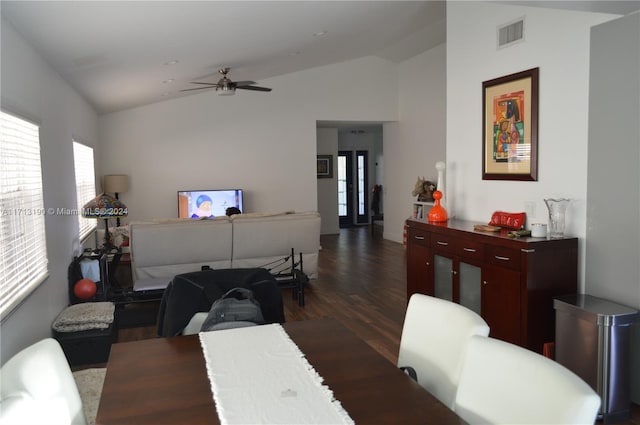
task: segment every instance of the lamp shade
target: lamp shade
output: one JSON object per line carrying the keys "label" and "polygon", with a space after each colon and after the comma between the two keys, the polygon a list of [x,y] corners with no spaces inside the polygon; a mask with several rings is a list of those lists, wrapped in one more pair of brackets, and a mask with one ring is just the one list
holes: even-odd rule
{"label": "lamp shade", "polygon": [[122,193],[127,191],[129,184],[127,175],[104,175],[104,192],[109,193]]}
{"label": "lamp shade", "polygon": [[102,218],[106,219],[110,218],[125,217],[128,215],[128,209],[122,202],[109,195],[102,193],[104,194],[99,195],[84,205],[81,212],[83,217],[88,218],[95,218],[97,219]]}

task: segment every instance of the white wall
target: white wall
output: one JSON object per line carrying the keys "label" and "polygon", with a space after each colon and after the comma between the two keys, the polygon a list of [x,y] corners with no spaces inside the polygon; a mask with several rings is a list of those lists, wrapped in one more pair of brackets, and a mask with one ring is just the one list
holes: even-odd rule
{"label": "white wall", "polygon": [[370,57],[282,76],[263,81],[262,85],[274,88],[270,93],[240,92],[231,97],[218,96],[212,91],[102,116],[99,123],[101,145],[105,147],[100,159],[105,174],[121,173],[130,175],[131,188],[120,197],[129,208],[130,220],[177,216],[177,190],[239,187],[245,189],[245,211],[317,210],[316,152],[316,120],[388,121],[397,119],[397,93],[394,85],[384,84],[397,78],[396,65],[378,58]]}
{"label": "white wall", "polygon": [[411,195],[418,175],[434,180],[438,177],[434,163],[445,159],[445,144],[446,71],[446,45],[442,44],[400,64],[398,83],[399,100],[398,104],[399,122],[385,124],[383,129],[384,159],[384,174],[383,193],[385,218],[384,223],[384,238],[402,243],[402,235],[405,221],[412,213],[412,203],[417,198]]}
{"label": "white wall", "polygon": [[[619,25],[605,24],[593,30],[595,44],[591,51],[590,32],[592,27],[617,18],[613,15],[565,11],[471,2],[447,2],[447,155],[449,206],[458,217],[487,222],[494,210],[525,211],[524,202],[535,202],[535,214],[528,215],[528,221],[546,221],[546,208],[542,199],[549,197],[567,197],[573,200],[567,216],[567,233],[580,238],[580,293],[589,293],[639,308],[638,230],[639,200],[638,97],[638,33],[637,15],[626,19],[636,21],[623,31]],[[538,155],[538,182],[481,181],[482,113],[482,81],[534,67],[540,67]],[[516,19],[525,16],[525,42],[498,51],[495,46],[496,26]],[[633,362],[632,383],[634,401],[640,402],[640,368],[637,354]],[[635,326],[634,353],[640,352],[639,331]],[[585,256],[587,242],[592,254]],[[587,223],[587,207],[592,218]],[[593,78],[590,83],[590,59]],[[599,257],[592,264],[591,255]]]}
{"label": "white wall", "polygon": [[321,178],[317,179],[317,210],[321,216],[321,234],[335,234],[339,233],[339,223],[337,207],[338,198],[337,193],[337,169],[338,137],[338,128],[317,128],[317,155],[332,155],[333,163],[333,178]]}
{"label": "white wall", "polygon": [[[447,181],[449,213],[462,218],[488,223],[492,213],[497,210],[516,212],[525,211],[525,202],[533,202],[536,210],[526,218],[528,222],[546,221],[546,207],[542,199],[550,197],[564,197],[573,199],[567,213],[566,233],[580,238],[580,292],[584,292],[584,240],[585,234],[588,121],[589,66],[589,32],[591,26],[613,19],[612,15],[544,9],[531,7],[509,6],[480,2],[447,2]],[[538,172],[538,182],[498,181],[482,181],[482,82],[535,67],[540,67],[539,90]],[[525,16],[525,41],[499,51],[496,47],[496,26]]]}
{"label": "white wall", "polygon": [[[2,108],[9,112],[21,114],[33,120],[40,125],[40,136],[44,198],[44,208],[65,208],[76,209],[75,185],[72,138],[75,137],[95,148],[97,139],[97,116],[90,106],[53,71],[3,17],[1,24],[1,82]],[[51,336],[51,324],[60,311],[68,304],[67,268],[73,257],[72,246],[77,246],[78,224],[76,215],[47,215],[45,219],[49,276],[16,310],[1,323],[0,360],[4,362],[18,351],[42,338]]]}
{"label": "white wall", "polygon": [[[640,196],[640,127],[638,118],[640,114],[640,12],[593,27],[591,31],[591,75],[589,99],[589,142],[586,247],[586,293],[635,308],[640,310]],[[634,327],[632,359],[632,388],[634,401],[640,404],[640,320]]]}

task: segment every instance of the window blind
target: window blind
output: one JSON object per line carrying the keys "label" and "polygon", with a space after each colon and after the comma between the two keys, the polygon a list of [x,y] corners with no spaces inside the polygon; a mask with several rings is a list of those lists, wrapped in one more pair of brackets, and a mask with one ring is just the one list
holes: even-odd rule
{"label": "window blind", "polygon": [[75,176],[76,186],[77,205],[79,228],[79,238],[82,240],[97,228],[97,220],[84,218],[81,214],[81,210],[84,205],[96,196],[93,148],[74,141],[73,143]]}
{"label": "window blind", "polygon": [[39,126],[0,110],[1,131],[0,137],[0,316],[3,318],[43,281],[48,275],[48,262],[46,246],[45,221],[40,151]]}

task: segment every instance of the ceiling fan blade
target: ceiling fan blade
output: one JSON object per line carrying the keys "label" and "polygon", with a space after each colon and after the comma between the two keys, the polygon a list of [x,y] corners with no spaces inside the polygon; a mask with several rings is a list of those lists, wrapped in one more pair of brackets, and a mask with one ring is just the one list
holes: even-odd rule
{"label": "ceiling fan blade", "polygon": [[251,90],[256,91],[258,91],[269,92],[273,90],[270,88],[255,86],[238,86],[237,89]]}
{"label": "ceiling fan blade", "polygon": [[201,87],[189,89],[186,89],[180,90],[181,92],[190,91],[198,90],[211,89],[215,89],[216,87],[215,85],[211,85],[206,87]]}
{"label": "ceiling fan blade", "polygon": [[256,82],[252,81],[238,81],[233,83],[236,87],[240,87],[252,85],[256,84]]}

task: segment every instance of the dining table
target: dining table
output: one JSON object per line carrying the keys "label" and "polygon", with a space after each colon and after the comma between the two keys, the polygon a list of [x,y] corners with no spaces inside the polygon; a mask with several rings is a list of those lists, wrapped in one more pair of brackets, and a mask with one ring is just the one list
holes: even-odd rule
{"label": "dining table", "polygon": [[[140,340],[113,344],[110,354],[96,420],[97,425],[134,424],[138,425],[151,424],[219,424],[220,420],[216,407],[201,345],[198,335]],[[282,328],[299,349],[356,424],[465,424],[463,420],[339,321],[331,318],[286,322]],[[231,345],[220,349],[232,350]]]}

